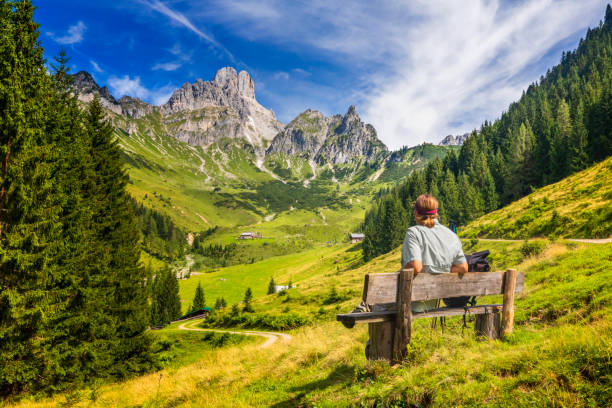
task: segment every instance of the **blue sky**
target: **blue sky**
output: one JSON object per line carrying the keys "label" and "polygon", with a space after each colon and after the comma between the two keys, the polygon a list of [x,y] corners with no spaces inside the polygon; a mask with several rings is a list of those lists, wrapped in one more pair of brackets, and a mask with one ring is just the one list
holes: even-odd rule
{"label": "blue sky", "polygon": [[604,16],[606,0],[545,0],[523,1],[480,0],[344,1],[320,0],[301,1],[293,0],[117,0],[111,1],[37,0],[35,18],[41,25],[41,40],[49,61],[63,46],[71,58],[72,71],[89,70],[100,85],[107,85],[116,98],[128,94],[156,104],[163,104],[175,89],[198,78],[210,81],[219,68],[229,66],[248,71],[255,81],[257,99],[263,105],[274,110],[279,120],[285,123],[307,108],[319,110],[326,114],[345,113],[349,105],[354,104],[362,118],[375,126],[381,139],[391,148],[438,141],[447,134],[461,134],[478,127],[485,120],[493,120],[533,82],[559,61],[562,50],[573,50],[589,26],[596,26]]}

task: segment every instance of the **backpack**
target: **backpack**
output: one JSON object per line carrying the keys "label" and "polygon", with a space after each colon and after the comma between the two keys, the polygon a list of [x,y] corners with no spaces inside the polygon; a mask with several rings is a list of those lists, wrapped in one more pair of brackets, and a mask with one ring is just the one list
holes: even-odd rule
{"label": "backpack", "polygon": [[[475,253],[466,255],[466,260],[468,264],[468,272],[487,272],[491,269],[487,259],[487,257],[490,253],[489,249]],[[461,296],[463,297],[446,298],[442,299],[447,307],[455,308],[464,307],[468,305],[474,306],[476,302],[475,296],[472,297],[468,296]]]}

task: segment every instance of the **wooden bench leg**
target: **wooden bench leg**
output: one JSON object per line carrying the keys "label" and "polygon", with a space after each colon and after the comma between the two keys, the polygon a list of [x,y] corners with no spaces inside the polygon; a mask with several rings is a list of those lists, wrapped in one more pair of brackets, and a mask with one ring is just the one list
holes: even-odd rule
{"label": "wooden bench leg", "polygon": [[369,323],[369,333],[370,337],[368,345],[366,348],[366,356],[368,360],[381,360],[391,361],[393,352],[393,343],[395,328],[395,322],[391,321],[386,322],[374,323]]}
{"label": "wooden bench leg", "polygon": [[477,336],[482,336],[486,337],[490,339],[498,339],[500,336],[500,314],[498,310],[490,308],[486,308],[484,314],[476,315],[475,323],[474,328]]}

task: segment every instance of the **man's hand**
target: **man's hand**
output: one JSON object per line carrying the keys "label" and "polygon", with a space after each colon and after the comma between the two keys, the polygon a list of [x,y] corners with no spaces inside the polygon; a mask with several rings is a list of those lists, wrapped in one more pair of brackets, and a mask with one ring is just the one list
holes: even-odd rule
{"label": "man's hand", "polygon": [[412,268],[414,271],[414,276],[415,276],[422,271],[423,267],[422,262],[419,260],[415,260],[408,262],[402,269],[408,268]]}
{"label": "man's hand", "polygon": [[468,272],[468,266],[467,262],[463,262],[465,263],[454,265],[452,265],[451,268],[450,272],[453,273],[457,273],[461,275],[462,275],[467,272]]}

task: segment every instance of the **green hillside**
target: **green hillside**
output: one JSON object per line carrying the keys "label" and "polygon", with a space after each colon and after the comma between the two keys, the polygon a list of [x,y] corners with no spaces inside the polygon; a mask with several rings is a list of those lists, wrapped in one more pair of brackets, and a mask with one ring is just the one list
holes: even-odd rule
{"label": "green hillside", "polygon": [[612,156],[605,161],[573,175],[561,181],[536,190],[531,194],[499,210],[489,213],[460,229],[460,236],[467,237],[507,238],[512,239],[534,237],[604,238],[612,236]]}
{"label": "green hillside", "polygon": [[[599,245],[567,243],[545,244],[538,255],[527,256],[521,252],[521,242],[479,242],[465,245],[472,250],[491,249],[495,269],[515,267],[526,274],[525,291],[516,300],[516,327],[509,341],[482,341],[475,338],[471,328],[463,330],[461,317],[448,318],[446,330],[431,329],[429,320],[416,320],[408,361],[396,368],[365,360],[363,349],[367,336],[367,325],[359,325],[350,331],[334,320],[336,312],[349,310],[358,302],[364,273],[394,271],[399,266],[399,250],[359,265],[358,254],[354,246],[331,247],[255,264],[193,277],[181,283],[182,295],[188,299],[196,282],[203,282],[209,305],[219,294],[238,301],[231,286],[244,277],[255,292],[254,313],[242,320],[247,328],[250,320],[275,324],[275,319],[260,316],[293,316],[292,323],[300,327],[289,332],[294,338],[266,349],[257,349],[259,342],[203,351],[199,356],[191,354],[182,367],[172,366],[160,372],[95,388],[95,395],[88,389],[37,401],[27,400],[15,405],[19,407],[51,407],[71,401],[76,406],[281,406],[382,406],[604,406],[611,397],[611,352],[612,282],[610,258],[612,244]],[[272,268],[281,283],[292,277],[297,287],[283,294],[265,295],[264,289]],[[172,326],[159,332],[159,336],[181,338],[182,333]],[[226,276],[228,288],[221,289],[219,276]],[[332,286],[338,294],[335,299],[330,296]],[[499,296],[479,302],[499,301]]]}
{"label": "green hillside", "polygon": [[[129,175],[128,192],[142,205],[168,217],[184,233],[200,234],[208,243],[238,245],[238,254],[229,263],[250,262],[277,255],[299,251],[317,243],[344,241],[348,233],[359,230],[366,206],[377,191],[391,187],[416,169],[421,168],[434,158],[444,157],[453,148],[442,146],[426,145],[403,149],[393,154],[388,162],[366,165],[358,160],[347,164],[318,166],[300,157],[276,153],[261,160],[252,146],[240,139],[224,139],[205,148],[186,144],[171,137],[156,111],[136,120],[110,112]],[[236,242],[236,236],[245,231],[259,232],[268,239],[264,242]],[[155,234],[150,239],[143,230],[147,247],[158,247]]]}

